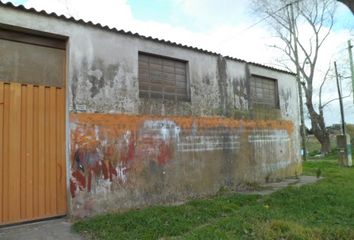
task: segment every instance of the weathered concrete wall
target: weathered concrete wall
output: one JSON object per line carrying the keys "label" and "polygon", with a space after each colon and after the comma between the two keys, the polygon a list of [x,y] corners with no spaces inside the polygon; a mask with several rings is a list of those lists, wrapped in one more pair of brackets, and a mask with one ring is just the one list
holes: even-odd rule
{"label": "weathered concrete wall", "polygon": [[78,217],[86,216],[95,213],[117,209],[123,209],[160,203],[171,203],[185,200],[190,197],[198,197],[215,193],[222,188],[237,189],[239,184],[244,183],[262,182],[294,175],[301,172],[301,167],[294,159],[297,150],[290,138],[293,133],[293,125],[292,121],[271,120],[267,121],[237,120],[213,117],[163,117],[143,115],[101,114],[81,113],[71,115],[71,157],[72,175],[70,181],[70,189],[73,200],[73,214]]}
{"label": "weathered concrete wall", "polygon": [[[95,27],[21,11],[0,7],[0,23],[56,34],[68,37],[67,61],[68,137],[68,189],[71,193],[71,214],[80,217],[111,210],[116,210],[159,203],[182,201],[189,197],[196,197],[214,193],[223,187],[235,188],[242,182],[264,181],[299,174],[301,170],[299,148],[297,90],[295,79],[292,75],[220,56],[162,43],[147,39],[109,31]],[[191,96],[191,101],[175,101],[155,99],[140,99],[138,83],[138,51],[186,60],[188,64],[188,74]],[[280,108],[272,110],[254,109],[251,105],[249,79],[252,74],[275,78],[278,82]]]}

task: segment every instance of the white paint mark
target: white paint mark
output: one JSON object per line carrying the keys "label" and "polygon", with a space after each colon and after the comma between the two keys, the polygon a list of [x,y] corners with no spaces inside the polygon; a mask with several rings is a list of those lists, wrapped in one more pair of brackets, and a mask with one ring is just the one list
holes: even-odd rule
{"label": "white paint mark", "polygon": [[87,111],[87,106],[84,104],[77,104],[76,107],[76,111],[85,112]]}
{"label": "white paint mark", "polygon": [[180,127],[176,126],[174,129],[174,133],[175,139],[176,137],[179,141],[180,130],[181,131]]}
{"label": "white paint mark", "polygon": [[96,124],[95,126],[95,132],[96,140],[99,140],[99,128]]}
{"label": "white paint mark", "polygon": [[123,136],[124,140],[126,144],[129,144],[131,133],[131,131],[129,130],[125,132]]}
{"label": "white paint mark", "polygon": [[200,136],[190,136],[182,137],[182,139],[177,145],[177,150],[181,152],[201,152],[205,151],[224,150],[228,150],[239,149],[240,147],[239,137],[238,135],[234,135],[228,136],[226,140],[225,137],[218,135],[220,136],[202,136],[198,135]]}
{"label": "white paint mark", "polygon": [[126,173],[125,173],[127,169],[127,167],[123,166],[120,164],[116,169],[117,174],[117,178],[123,182],[124,183],[126,183],[127,179]]}
{"label": "white paint mark", "polygon": [[156,135],[156,139],[161,139],[165,141],[174,138],[178,141],[179,141],[179,137],[180,135],[181,129],[174,121],[168,120],[145,120],[142,129],[143,133],[141,134],[146,134],[150,136],[155,135]]}
{"label": "white paint mark", "polygon": [[164,126],[163,126],[160,131],[161,135],[162,135],[162,139],[165,140],[169,139],[169,130]]}
{"label": "white paint mark", "polygon": [[252,134],[248,136],[248,142],[253,143],[259,142],[268,143],[277,142],[281,143],[285,142],[289,142],[290,140],[288,133],[284,130],[254,130]]}

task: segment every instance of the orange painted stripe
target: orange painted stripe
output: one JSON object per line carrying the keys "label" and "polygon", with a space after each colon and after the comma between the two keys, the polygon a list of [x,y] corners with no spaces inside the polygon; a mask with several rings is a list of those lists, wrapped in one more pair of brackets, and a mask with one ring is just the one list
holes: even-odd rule
{"label": "orange painted stripe", "polygon": [[[106,114],[79,113],[75,114],[70,114],[70,122],[74,122],[80,124],[88,123],[103,126],[113,127],[118,130],[137,129],[147,120],[159,121],[160,120],[169,120],[173,121],[184,129],[190,129],[195,123],[199,129],[222,127],[229,128],[242,128],[246,130],[259,129],[282,129],[287,130],[290,135],[294,131],[294,126],[291,121],[283,120],[242,120],[219,117],[191,117],[169,116],[165,117],[161,116],[143,115],[112,114]],[[119,121],[119,127],[117,124]]]}

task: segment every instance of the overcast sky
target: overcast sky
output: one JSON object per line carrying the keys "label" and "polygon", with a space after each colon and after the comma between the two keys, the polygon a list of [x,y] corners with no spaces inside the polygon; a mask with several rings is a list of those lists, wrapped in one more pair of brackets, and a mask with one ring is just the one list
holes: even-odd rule
{"label": "overcast sky", "polygon": [[[172,41],[210,50],[226,55],[272,66],[277,66],[280,53],[269,47],[274,44],[277,40],[273,35],[265,22],[253,25],[259,21],[250,10],[250,0],[99,0],[11,0],[15,4],[22,4],[28,7],[33,7],[39,10],[44,10],[95,22],[144,35]],[[340,71],[344,78],[342,83],[344,95],[348,95],[352,91],[348,68],[347,40],[351,39],[354,45],[354,16],[343,4],[339,3],[336,15],[336,25],[321,53],[319,64],[319,72],[325,72],[329,64],[333,65],[333,61],[338,61],[340,65]],[[325,116],[327,125],[340,122],[339,101],[333,101],[325,110]],[[354,124],[354,112],[353,97],[345,98],[346,121]],[[329,100],[337,96],[334,80],[328,82],[324,88],[324,100]],[[321,82],[317,81],[314,85],[317,90]],[[314,101],[318,101],[316,95]]]}

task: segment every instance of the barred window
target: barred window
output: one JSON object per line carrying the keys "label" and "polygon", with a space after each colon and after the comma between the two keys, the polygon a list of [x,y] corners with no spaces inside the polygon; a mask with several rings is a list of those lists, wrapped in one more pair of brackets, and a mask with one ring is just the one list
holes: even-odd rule
{"label": "barred window", "polygon": [[251,91],[252,101],[254,105],[265,106],[272,108],[277,108],[279,107],[277,83],[277,81],[278,80],[259,76],[252,75],[250,83]]}
{"label": "barred window", "polygon": [[139,97],[146,98],[157,98],[177,100],[183,100],[187,101],[190,99],[189,96],[187,76],[187,61],[178,60],[160,56],[152,55],[144,53],[139,53],[139,65],[138,69],[139,71],[138,75],[139,81]]}

